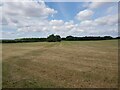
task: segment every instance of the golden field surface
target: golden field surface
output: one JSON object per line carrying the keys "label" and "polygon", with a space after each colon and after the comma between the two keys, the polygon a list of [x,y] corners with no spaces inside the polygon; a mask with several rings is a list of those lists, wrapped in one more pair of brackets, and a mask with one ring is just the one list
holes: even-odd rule
{"label": "golden field surface", "polygon": [[20,43],[2,44],[2,70],[3,76],[2,75],[3,84],[2,82],[3,88],[103,88],[113,88],[117,87],[118,79],[118,40],[102,40],[100,41],[72,41],[52,42],[44,42],[24,43]]}

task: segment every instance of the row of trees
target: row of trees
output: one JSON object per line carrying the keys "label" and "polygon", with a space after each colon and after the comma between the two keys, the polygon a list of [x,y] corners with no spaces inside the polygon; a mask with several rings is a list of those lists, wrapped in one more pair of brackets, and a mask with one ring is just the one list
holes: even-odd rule
{"label": "row of trees", "polygon": [[67,35],[66,40],[71,41],[76,41],[89,40],[109,40],[114,38],[110,36],[99,37],[101,36],[96,37],[92,36],[87,37],[89,36],[82,37],[78,37],[68,36]]}
{"label": "row of trees", "polygon": [[26,42],[46,42],[44,41],[53,42],[59,42],[63,40],[64,41],[80,41],[93,40],[105,40],[116,39],[120,39],[120,37],[113,38],[113,37],[109,36],[99,37],[101,36],[96,37],[94,36],[89,36],[81,37],[67,36],[66,38],[62,38],[58,35],[57,35],[51,34],[53,35],[50,35],[46,38],[24,38],[12,40],[3,40],[0,42],[5,43],[16,43],[21,42],[19,43]]}

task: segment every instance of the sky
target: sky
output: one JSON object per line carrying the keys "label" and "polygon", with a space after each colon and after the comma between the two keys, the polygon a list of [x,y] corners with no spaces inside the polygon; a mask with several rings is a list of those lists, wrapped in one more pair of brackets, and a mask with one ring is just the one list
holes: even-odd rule
{"label": "sky", "polygon": [[2,32],[2,36],[0,38],[5,39],[25,38],[30,37],[46,37],[51,34],[54,34],[62,36],[60,37],[65,37],[69,35],[76,36],[80,36],[78,37],[85,36],[106,36],[111,35],[109,36],[117,37],[118,35],[118,3],[116,2],[94,2],[94,0],[90,2],[47,2],[34,0],[31,2],[19,2],[16,0],[12,0],[16,2],[6,2],[0,3],[0,12],[2,12],[2,16],[0,19],[0,26],[2,30],[0,30]]}

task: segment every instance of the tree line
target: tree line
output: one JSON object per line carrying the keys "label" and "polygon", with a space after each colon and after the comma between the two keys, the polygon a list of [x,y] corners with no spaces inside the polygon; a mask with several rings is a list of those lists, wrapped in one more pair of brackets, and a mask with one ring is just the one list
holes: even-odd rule
{"label": "tree line", "polygon": [[82,41],[95,40],[107,40],[116,39],[120,39],[120,37],[113,38],[112,36],[106,36],[102,37],[98,36],[99,37],[95,36],[90,36],[80,37],[68,36],[64,38],[61,38],[60,35],[56,35],[52,34],[53,35],[50,35],[46,38],[23,38],[11,40],[1,40],[0,42],[5,43],[16,43],[29,42],[55,42],[68,41]]}

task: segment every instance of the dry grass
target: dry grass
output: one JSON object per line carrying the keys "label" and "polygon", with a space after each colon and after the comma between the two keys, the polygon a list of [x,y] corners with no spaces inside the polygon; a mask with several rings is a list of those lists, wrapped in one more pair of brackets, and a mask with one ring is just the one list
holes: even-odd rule
{"label": "dry grass", "polygon": [[65,88],[69,87],[72,88],[76,87],[77,88],[85,88],[110,87],[117,87],[117,83],[118,75],[117,77],[118,71],[118,41],[116,40],[110,40],[106,41],[86,41],[70,42],[50,43],[46,42],[36,43],[23,43],[7,44],[3,44],[3,54],[2,52],[3,60],[3,88],[11,88],[9,87],[16,88],[20,88],[18,87],[25,88],[34,88],[48,88],[46,87],[52,88],[56,87]]}

